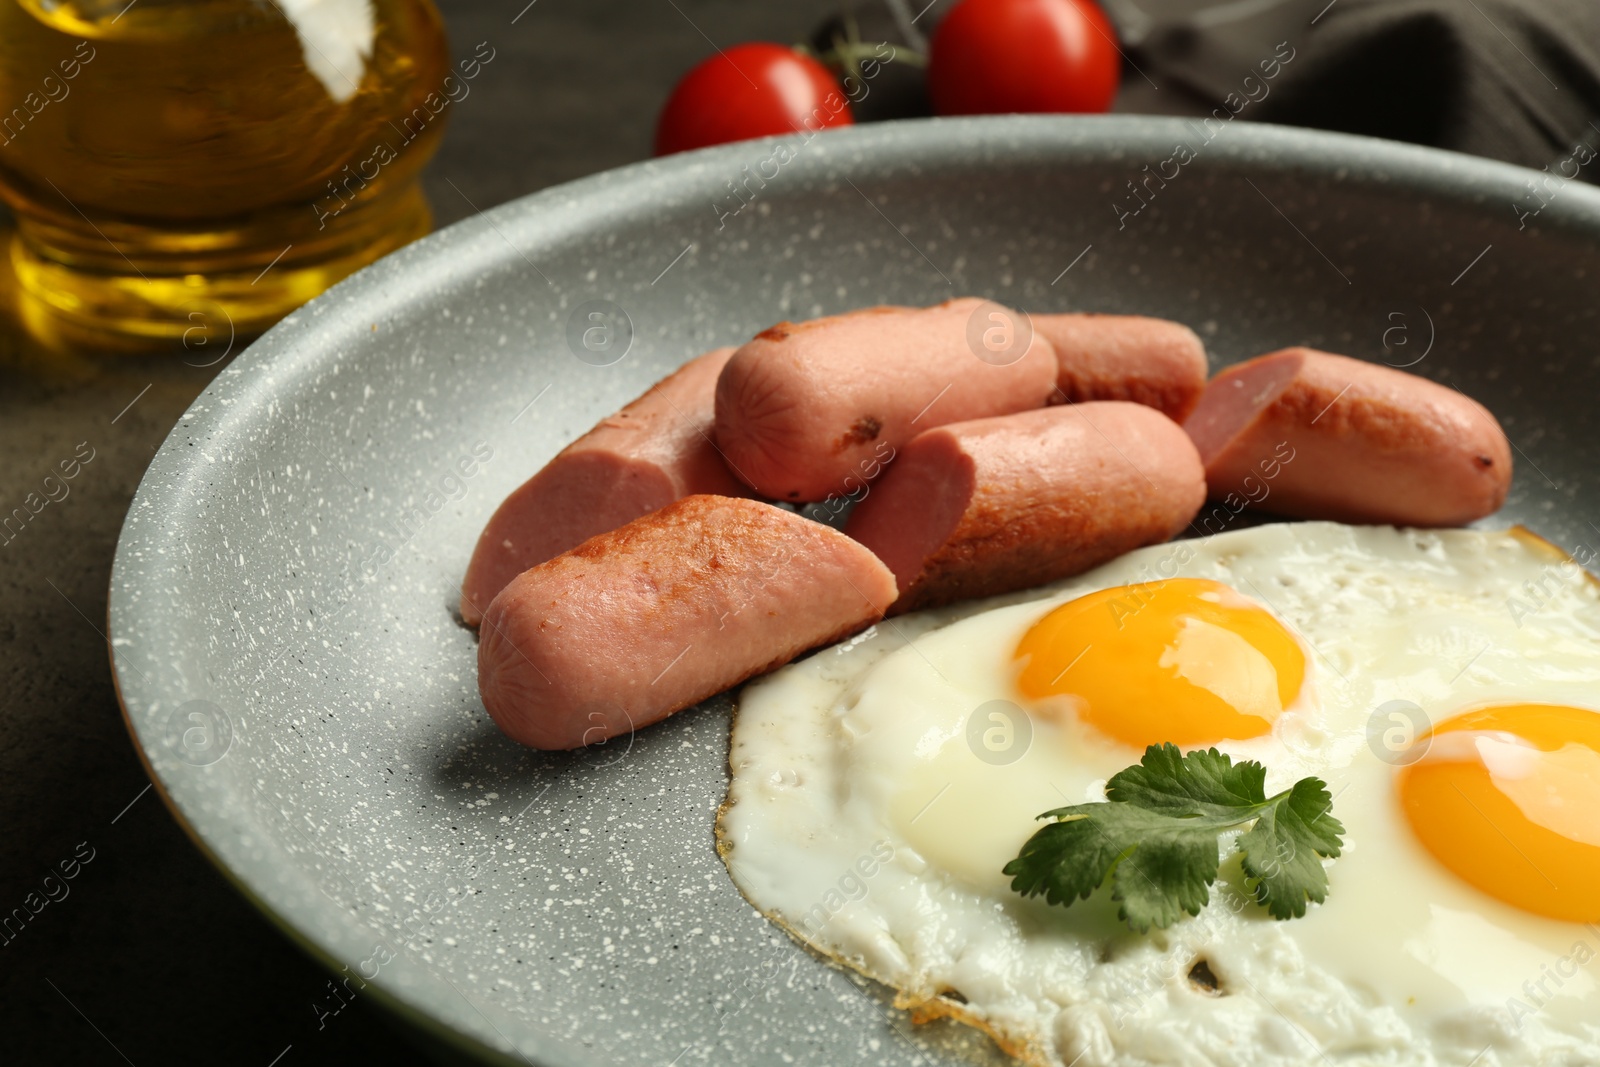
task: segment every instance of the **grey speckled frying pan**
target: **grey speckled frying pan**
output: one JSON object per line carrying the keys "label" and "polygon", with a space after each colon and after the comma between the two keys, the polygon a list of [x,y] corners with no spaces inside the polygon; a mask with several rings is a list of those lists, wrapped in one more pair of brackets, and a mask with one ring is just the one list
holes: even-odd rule
{"label": "grey speckled frying pan", "polygon": [[1298,342],[1388,362],[1457,386],[1496,410],[1516,447],[1517,479],[1504,514],[1569,547],[1600,542],[1600,455],[1590,414],[1600,387],[1595,345],[1600,253],[1600,192],[1475,159],[1370,140],[1235,123],[1227,126],[1120,117],[983,119],[886,124],[779,142],[746,143],[609,172],[508,204],[406,247],[289,317],[229,366],[184,415],[150,466],[121,534],[109,602],[115,671],[131,729],[170,808],[242,891],[357,990],[363,985],[447,1042],[486,1060],[542,1064],[999,1063],[987,1041],[950,1023],[914,1029],[885,996],[794,945],[741,900],[715,853],[711,825],[726,785],[727,696],[594,751],[550,755],[523,750],[499,737],[475,694],[475,638],[452,617],[457,587],[478,530],[501,498],[563,445],[689,357],[774,323],[881,302],[923,304],[970,292],[1033,311],[1086,309],[1171,316],[1198,329],[1218,365]]}

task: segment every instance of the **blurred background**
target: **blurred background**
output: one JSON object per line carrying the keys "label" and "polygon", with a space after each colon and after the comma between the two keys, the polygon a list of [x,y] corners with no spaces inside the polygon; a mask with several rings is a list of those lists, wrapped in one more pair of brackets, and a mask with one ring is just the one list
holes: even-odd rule
{"label": "blurred background", "polygon": [[[107,664],[106,589],[118,530],[145,467],[181,413],[261,328],[364,262],[420,234],[545,187],[647,158],[671,136],[687,148],[729,109],[682,98],[676,126],[657,122],[682,77],[742,42],[806,43],[835,79],[851,74],[851,46],[890,43],[908,58],[855,104],[859,122],[928,114],[931,102],[918,62],[953,0],[840,4],[838,0],[478,0],[358,0],[112,0],[111,4],[0,0],[0,171],[12,209],[0,211],[0,518],[27,509],[0,537],[0,912],[25,906],[28,920],[0,934],[0,1012],[7,1063],[91,1064],[433,1062],[415,1037],[363,998],[330,1013],[329,975],[258,914],[194,848],[153,791],[124,729]],[[1600,144],[1600,73],[1584,42],[1599,39],[1593,3],[1389,0],[1238,0],[1226,3],[1108,1],[1111,91],[1080,108],[1278,121],[1363,132],[1557,169]],[[1008,110],[971,71],[942,92],[941,110]],[[367,83],[364,59],[339,51],[345,30],[376,13],[379,35]],[[258,25],[261,48],[242,59],[210,42]],[[398,158],[359,171],[387,126],[407,148]],[[414,125],[420,87],[455,83]],[[1291,54],[1265,95],[1259,57]],[[57,458],[72,456],[76,474],[57,477]],[[150,150],[170,128],[186,139]],[[266,208],[292,198],[293,215]]]}

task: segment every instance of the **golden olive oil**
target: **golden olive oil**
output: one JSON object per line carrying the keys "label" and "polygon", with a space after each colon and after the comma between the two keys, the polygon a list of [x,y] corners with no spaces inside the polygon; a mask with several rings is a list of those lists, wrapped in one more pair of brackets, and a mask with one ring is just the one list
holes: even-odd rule
{"label": "golden olive oil", "polygon": [[430,216],[416,180],[437,145],[460,73],[449,68],[442,24],[430,0],[0,0],[0,192],[17,217],[10,251],[23,318],[35,332],[55,340],[124,346],[256,333],[344,276],[428,231]]}

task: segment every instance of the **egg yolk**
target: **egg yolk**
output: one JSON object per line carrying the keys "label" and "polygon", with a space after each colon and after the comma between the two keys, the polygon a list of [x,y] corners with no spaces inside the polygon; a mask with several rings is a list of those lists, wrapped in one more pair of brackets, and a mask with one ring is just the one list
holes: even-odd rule
{"label": "egg yolk", "polygon": [[1490,707],[1455,717],[1417,740],[1429,745],[1423,758],[1401,769],[1398,784],[1400,804],[1416,836],[1443,865],[1472,886],[1524,911],[1561,920],[1589,923],[1600,921],[1600,712],[1565,706],[1529,704]]}
{"label": "egg yolk", "polygon": [[1180,578],[1111,588],[1060,605],[1033,626],[1018,644],[1017,657],[1026,660],[1018,684],[1025,698],[1069,697],[1079,719],[1120,742],[1139,748],[1169,742],[1185,747],[1264,735],[1299,692],[1305,675],[1305,657],[1297,640],[1266,609],[1218,581]]}

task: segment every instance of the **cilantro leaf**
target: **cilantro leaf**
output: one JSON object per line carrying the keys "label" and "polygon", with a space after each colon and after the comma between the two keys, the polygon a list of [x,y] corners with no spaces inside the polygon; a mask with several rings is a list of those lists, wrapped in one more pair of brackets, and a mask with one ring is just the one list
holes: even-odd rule
{"label": "cilantro leaf", "polygon": [[1320,903],[1326,899],[1328,881],[1320,857],[1337,857],[1341,854],[1343,827],[1331,814],[1332,801],[1324,784],[1314,777],[1298,781],[1291,790],[1275,799],[1281,802],[1260,812],[1254,827],[1240,836],[1237,843],[1246,875],[1252,883],[1256,899],[1278,920],[1304,916],[1308,899]]}
{"label": "cilantro leaf", "polygon": [[1233,817],[1240,808],[1265,802],[1265,768],[1260,764],[1250,760],[1234,766],[1229,757],[1214,749],[1198,750],[1185,755],[1174,744],[1148,747],[1140,763],[1118,773],[1108,781],[1106,793],[1109,800],[1134,804],[1151,810],[1182,817],[1200,814]]}
{"label": "cilantro leaf", "polygon": [[1116,774],[1107,782],[1107,802],[1073,805],[1046,812],[1039,818],[1055,820],[1038,830],[1004,869],[1015,891],[1025,896],[1043,895],[1048,903],[1069,906],[1109,881],[1121,916],[1136,932],[1165,928],[1205,906],[1220,866],[1219,834],[1254,823],[1238,840],[1243,866],[1256,900],[1278,919],[1304,916],[1308,900],[1322,902],[1327,895],[1327,877],[1320,860],[1340,855],[1343,827],[1331,814],[1331,799],[1323,782],[1311,777],[1270,798],[1265,795],[1265,768],[1254,760],[1237,763],[1213,748],[1184,754],[1174,745],[1149,746],[1140,763]]}

